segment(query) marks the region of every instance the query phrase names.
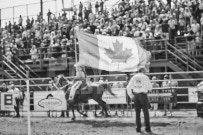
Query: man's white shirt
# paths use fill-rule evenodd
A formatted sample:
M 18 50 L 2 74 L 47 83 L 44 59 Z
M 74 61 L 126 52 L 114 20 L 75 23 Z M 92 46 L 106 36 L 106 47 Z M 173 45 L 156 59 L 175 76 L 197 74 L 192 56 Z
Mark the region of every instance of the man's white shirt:
M 127 92 L 131 99 L 134 97 L 134 96 L 133 92 L 138 93 L 142 93 L 140 92 L 146 93 L 151 90 L 152 90 L 152 85 L 150 80 L 149 77 L 142 73 L 137 73 L 137 74 L 133 76 L 127 86 Z

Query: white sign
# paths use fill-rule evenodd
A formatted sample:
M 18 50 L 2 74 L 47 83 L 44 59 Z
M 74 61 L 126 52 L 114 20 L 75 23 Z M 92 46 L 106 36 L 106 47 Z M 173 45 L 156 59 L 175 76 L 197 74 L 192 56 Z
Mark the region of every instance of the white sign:
M 196 102 L 195 103 L 198 101 L 197 92 L 197 87 L 189 87 L 188 90 L 189 98 L 189 102 L 194 102 L 192 103 Z
M 102 97 L 103 101 L 104 101 L 108 104 L 125 104 L 127 103 L 126 98 L 126 89 L 124 88 L 112 88 L 111 91 L 116 95 L 114 96 L 112 95 L 107 91 L 104 92 Z M 88 101 L 88 104 L 93 105 L 98 104 L 97 102 L 91 99 L 91 100 Z
M 1 93 L 1 110 L 10 111 L 14 111 L 14 103 L 13 94 L 11 93 Z
M 66 103 L 65 95 L 63 91 L 45 91 L 43 92 L 34 92 L 34 110 L 36 111 L 40 111 L 57 110 L 64 110 L 68 109 L 65 107 L 67 106 Z
M 7 92 L 3 92 L 2 94 L 1 92 L 0 99 L 0 108 L 1 110 L 10 111 L 14 111 L 14 106 L 15 100 L 13 94 L 14 93 Z M 20 110 L 23 110 L 24 108 L 24 106 L 27 101 L 26 98 L 27 100 L 27 96 L 25 93 L 25 97 L 24 100 L 22 104 L 20 102 Z

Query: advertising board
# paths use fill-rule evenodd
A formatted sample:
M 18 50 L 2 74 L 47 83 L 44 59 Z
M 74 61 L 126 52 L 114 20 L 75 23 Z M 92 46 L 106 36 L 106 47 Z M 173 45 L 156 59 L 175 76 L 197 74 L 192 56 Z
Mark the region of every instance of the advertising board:
M 64 92 L 62 91 L 43 91 L 39 92 L 34 92 L 34 110 L 37 111 L 41 111 L 58 110 L 66 110 L 67 104 L 66 106 L 66 101 Z

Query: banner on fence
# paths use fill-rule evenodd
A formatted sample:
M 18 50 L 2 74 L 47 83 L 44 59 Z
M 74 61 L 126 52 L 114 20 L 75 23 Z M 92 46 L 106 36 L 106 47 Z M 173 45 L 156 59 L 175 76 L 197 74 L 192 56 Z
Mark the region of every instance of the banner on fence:
M 57 110 L 64 110 L 68 109 L 66 107 L 66 102 L 65 95 L 63 91 L 46 91 L 42 92 L 34 92 L 34 110 L 36 111 L 40 111 Z
M 105 91 L 102 97 L 103 101 L 104 101 L 108 104 L 124 104 L 128 103 L 126 101 L 126 89 L 124 88 L 113 88 L 111 89 L 112 91 L 115 95 L 116 96 L 111 95 L 108 91 Z M 98 103 L 91 99 L 91 100 L 88 101 L 88 104 L 93 105 L 98 104 Z
M 188 90 L 189 98 L 189 102 L 193 103 L 191 102 L 195 103 L 194 102 L 196 103 L 198 100 L 197 91 L 197 87 L 189 87 Z
M 11 93 L 1 93 L 1 97 L 0 95 L 1 99 L 1 110 L 12 111 L 14 111 L 14 103 L 13 94 Z
M 149 93 L 148 94 L 148 99 L 150 103 L 173 103 L 177 102 L 176 94 L 176 90 L 174 89 L 154 89 Z

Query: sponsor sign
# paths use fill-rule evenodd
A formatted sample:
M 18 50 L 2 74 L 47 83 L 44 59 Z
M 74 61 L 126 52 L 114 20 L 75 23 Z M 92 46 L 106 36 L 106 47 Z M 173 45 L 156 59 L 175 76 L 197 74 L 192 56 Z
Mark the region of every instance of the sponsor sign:
M 126 98 L 126 88 L 113 88 L 111 89 L 112 91 L 115 95 L 115 96 L 112 95 L 107 91 L 104 92 L 102 97 L 103 101 L 104 101 L 108 104 L 125 104 L 127 103 Z M 91 100 L 88 101 L 88 104 L 93 105 L 98 104 L 98 103 L 91 99 Z
M 66 102 L 65 95 L 63 91 L 47 91 L 43 92 L 34 92 L 34 110 L 36 111 L 40 111 L 57 110 L 66 110 L 66 105 L 67 107 Z
M 189 98 L 189 102 L 193 102 L 194 103 L 195 101 L 195 104 L 198 100 L 197 91 L 197 87 L 189 87 L 188 90 Z
M 176 94 L 175 89 L 154 89 L 149 93 L 148 94 L 148 101 L 151 103 L 169 103 L 176 102 Z
M 10 111 L 14 111 L 14 103 L 13 94 L 11 93 L 1 93 L 1 110 Z

